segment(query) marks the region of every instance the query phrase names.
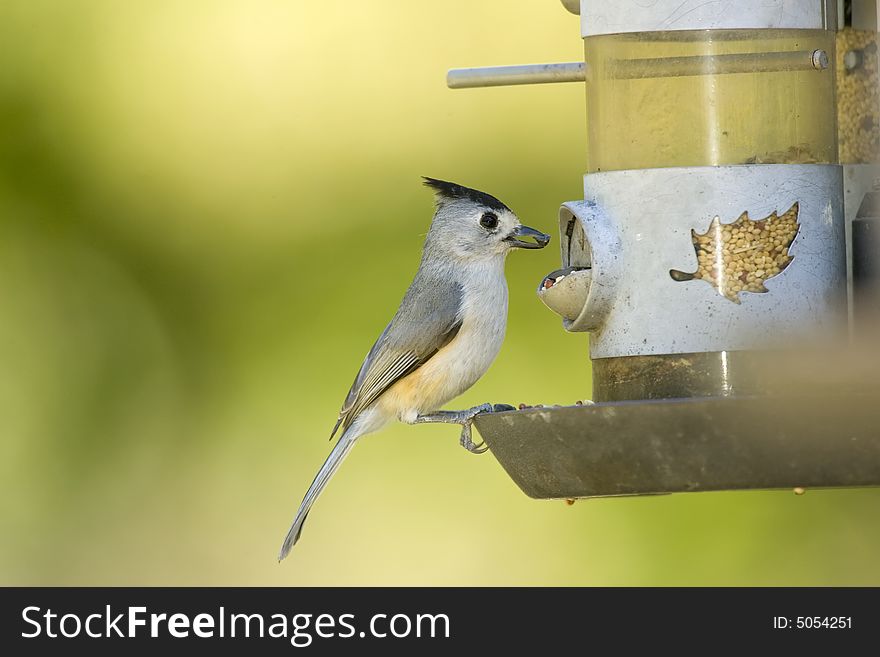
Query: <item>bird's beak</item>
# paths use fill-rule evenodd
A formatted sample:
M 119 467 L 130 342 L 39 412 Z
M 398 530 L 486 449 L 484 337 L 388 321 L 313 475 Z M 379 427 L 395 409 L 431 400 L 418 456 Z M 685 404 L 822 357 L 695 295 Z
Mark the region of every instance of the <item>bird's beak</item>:
M 515 229 L 513 233 L 503 240 L 508 242 L 515 248 L 538 249 L 543 248 L 550 242 L 550 236 L 527 226 L 521 225 Z M 520 238 L 531 238 L 535 241 L 527 241 Z

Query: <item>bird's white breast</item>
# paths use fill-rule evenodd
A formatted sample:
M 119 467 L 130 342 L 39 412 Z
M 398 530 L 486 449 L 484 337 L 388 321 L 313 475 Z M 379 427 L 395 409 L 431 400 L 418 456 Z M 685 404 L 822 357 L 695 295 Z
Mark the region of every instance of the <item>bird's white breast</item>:
M 461 326 L 455 338 L 440 350 L 421 367 L 394 385 L 383 397 L 383 406 L 403 421 L 410 422 L 418 415 L 437 410 L 472 386 L 488 369 L 498 354 L 505 336 L 508 304 L 508 292 L 502 264 L 473 270 L 462 283 Z
M 505 336 L 508 306 L 508 291 L 503 272 L 495 272 L 490 270 L 485 277 L 480 277 L 465 288 L 462 306 L 462 325 L 456 338 L 450 343 L 448 352 L 444 354 L 443 367 L 448 369 L 451 382 L 457 382 L 450 391 L 450 397 L 442 401 L 441 405 L 468 389 L 487 371 L 499 352 Z

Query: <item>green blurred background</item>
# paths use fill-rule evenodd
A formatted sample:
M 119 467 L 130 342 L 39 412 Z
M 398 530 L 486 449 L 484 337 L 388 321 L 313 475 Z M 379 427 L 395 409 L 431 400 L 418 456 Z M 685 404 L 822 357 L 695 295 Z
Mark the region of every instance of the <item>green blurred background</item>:
M 427 584 L 445 585 L 880 584 L 878 491 L 707 494 L 565 503 L 530 501 L 511 483 L 492 456 L 474 457 L 461 450 L 454 427 L 396 425 L 362 442 L 317 505 L 291 558 L 279 566 L 274 556 L 302 495 L 329 449 L 327 435 L 360 360 L 392 314 L 416 267 L 433 205 L 418 176 L 441 177 L 489 191 L 506 201 L 526 223 L 553 233 L 559 202 L 581 197 L 585 134 L 583 89 L 576 84 L 463 91 L 445 89 L 447 67 L 581 59 L 578 19 L 553 0 L 447 0 L 443 2 L 195 1 L 3 0 L 0 11 L 0 584 L 120 585 Z M 486 402 L 570 403 L 590 395 L 587 337 L 567 334 L 534 295 L 536 284 L 559 260 L 552 248 L 509 258 L 511 305 L 508 338 L 494 367 L 454 407 Z

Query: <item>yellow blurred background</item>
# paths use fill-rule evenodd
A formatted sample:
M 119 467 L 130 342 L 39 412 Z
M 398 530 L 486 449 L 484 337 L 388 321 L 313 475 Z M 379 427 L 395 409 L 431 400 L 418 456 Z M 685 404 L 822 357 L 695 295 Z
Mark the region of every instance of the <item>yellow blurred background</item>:
M 460 448 L 454 426 L 394 426 L 361 442 L 316 506 L 290 559 L 279 566 L 274 557 L 302 495 L 329 449 L 328 434 L 355 371 L 396 307 L 418 263 L 433 203 L 419 175 L 449 179 L 499 195 L 527 224 L 555 234 L 558 204 L 581 196 L 585 136 L 583 87 L 576 84 L 460 91 L 445 89 L 447 67 L 582 59 L 578 20 L 554 0 L 485 0 L 322 2 L 315 0 L 88 0 L 5 0 L 0 9 L 0 583 L 36 585 L 676 585 L 880 585 L 879 491 L 755 492 L 586 501 L 574 505 L 530 500 L 510 481 L 492 456 L 474 457 Z M 559 266 L 554 247 L 541 252 L 515 252 L 507 265 L 511 293 L 508 338 L 494 367 L 453 408 L 485 402 L 570 403 L 590 395 L 587 338 L 567 334 L 533 294 L 543 274 Z

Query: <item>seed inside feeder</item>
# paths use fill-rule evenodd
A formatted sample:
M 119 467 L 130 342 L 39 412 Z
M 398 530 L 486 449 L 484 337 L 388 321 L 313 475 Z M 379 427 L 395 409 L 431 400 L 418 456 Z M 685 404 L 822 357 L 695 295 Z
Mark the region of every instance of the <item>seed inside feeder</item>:
M 880 156 L 880 85 L 878 81 L 878 72 L 880 65 L 878 58 L 878 37 L 877 32 L 847 28 L 837 32 L 837 100 L 839 140 L 839 158 L 841 163 L 875 163 Z
M 732 224 L 721 224 L 720 217 L 716 216 L 705 233 L 700 234 L 692 230 L 692 240 L 698 262 L 697 270 L 692 273 L 670 269 L 670 276 L 676 281 L 705 280 L 727 299 L 739 305 L 741 292 L 764 293 L 768 291 L 763 282 L 781 273 L 793 259 L 788 251 L 800 228 L 797 219 L 799 207 L 795 202 L 790 209 L 781 216 L 775 212 L 762 220 L 751 220 L 746 211 Z
M 554 277 L 549 275 L 543 282 L 543 288 L 548 289 L 552 287 L 559 282 L 565 278 L 565 274 L 561 274 Z

